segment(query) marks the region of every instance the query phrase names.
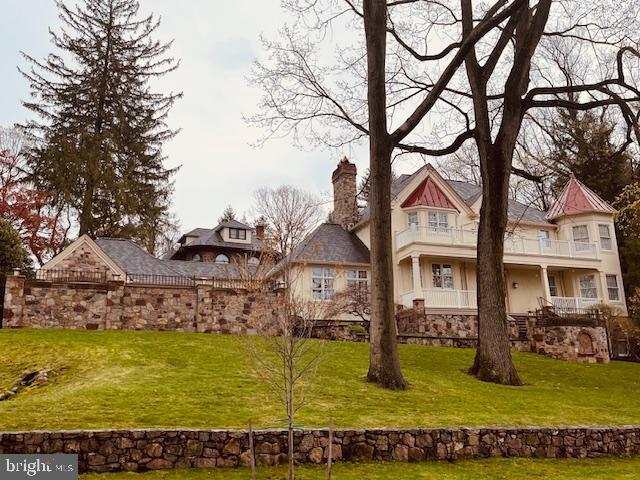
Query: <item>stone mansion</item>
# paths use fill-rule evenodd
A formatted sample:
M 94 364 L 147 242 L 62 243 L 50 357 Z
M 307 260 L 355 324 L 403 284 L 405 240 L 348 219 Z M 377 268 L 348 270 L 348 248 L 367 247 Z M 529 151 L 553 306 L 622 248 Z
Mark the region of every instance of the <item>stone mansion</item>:
M 554 205 L 546 212 L 513 200 L 509 202 L 504 261 L 507 280 L 507 306 L 509 314 L 523 314 L 545 305 L 581 310 L 600 303 L 612 304 L 626 314 L 625 299 L 613 220 L 615 210 L 575 178 L 571 178 Z M 428 312 L 472 314 L 476 308 L 476 260 L 477 228 L 482 197 L 480 186 L 446 179 L 429 164 L 410 175 L 402 175 L 392 183 L 393 250 L 389 253 L 393 260 L 396 305 L 408 307 L 422 300 Z M 144 283 L 148 278 L 220 279 L 237 278 L 240 274 L 230 260 L 235 256 L 246 258 L 250 265 L 257 265 L 264 246 L 264 229 L 232 221 L 223 223 L 212 229 L 198 228 L 183 235 L 176 250 L 167 258 L 155 258 L 130 240 L 81 237 L 43 267 L 45 271 L 107 267 L 108 274 L 129 282 Z M 334 208 L 329 223 L 321 224 L 293 251 L 291 261 L 300 272 L 293 287 L 302 298 L 321 301 L 331 299 L 335 292 L 355 284 L 366 284 L 369 280 L 369 217 L 367 209 L 358 210 L 356 199 L 356 166 L 344 158 L 333 172 Z

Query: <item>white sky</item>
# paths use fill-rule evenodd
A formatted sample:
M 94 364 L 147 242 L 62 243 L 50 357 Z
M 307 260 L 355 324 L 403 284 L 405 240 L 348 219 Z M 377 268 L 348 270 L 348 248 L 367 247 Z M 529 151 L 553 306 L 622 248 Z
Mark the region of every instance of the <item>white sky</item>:
M 291 184 L 330 198 L 331 191 L 330 174 L 338 160 L 345 154 L 357 163 L 361 173 L 367 166 L 366 146 L 350 151 L 299 151 L 288 138 L 272 141 L 260 150 L 248 145 L 257 139 L 260 132 L 245 125 L 241 115 L 254 113 L 261 92 L 248 86 L 245 79 L 253 60 L 264 53 L 258 40 L 261 32 L 272 38 L 286 19 L 279 0 L 235 0 L 231 2 L 219 0 L 141 0 L 142 11 L 147 12 L 151 10 L 163 18 L 158 37 L 163 40 L 175 39 L 172 55 L 181 59 L 180 69 L 158 82 L 157 87 L 164 91 L 184 91 L 184 98 L 176 104 L 169 118 L 170 127 L 183 129 L 165 148 L 169 166 L 183 165 L 175 180 L 174 208 L 184 231 L 197 226 L 212 227 L 227 204 L 232 204 L 236 212 L 250 214 L 252 191 L 263 185 Z M 31 114 L 19 103 L 28 96 L 28 85 L 16 69 L 17 65 L 24 66 L 19 49 L 41 59 L 51 50 L 47 28 L 59 25 L 54 0 L 0 0 L 2 8 L 0 19 L 0 56 L 3 66 L 0 80 L 0 126 L 9 126 L 25 120 Z

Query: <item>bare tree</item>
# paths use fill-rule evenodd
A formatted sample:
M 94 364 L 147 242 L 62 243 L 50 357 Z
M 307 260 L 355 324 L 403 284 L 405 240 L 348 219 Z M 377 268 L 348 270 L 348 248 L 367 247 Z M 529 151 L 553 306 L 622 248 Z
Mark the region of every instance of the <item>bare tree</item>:
M 248 120 L 267 129 L 266 139 L 277 134 L 291 134 L 296 141 L 337 147 L 366 138 L 370 139 L 371 197 L 372 312 L 369 379 L 389 388 L 405 388 L 398 360 L 394 324 L 389 187 L 392 155 L 408 153 L 430 157 L 453 154 L 468 140 L 475 144 L 483 190 L 477 258 L 479 321 L 479 341 L 476 359 L 471 372 L 483 380 L 516 385 L 521 383 L 511 358 L 507 327 L 503 257 L 510 175 L 532 176 L 512 163 L 523 123 L 546 109 L 586 110 L 616 106 L 628 126 L 627 137 L 640 137 L 637 108 L 640 92 L 635 86 L 638 60 L 634 36 L 638 30 L 638 2 L 587 2 L 575 0 L 496 0 L 492 2 L 408 0 L 288 0 L 285 4 L 300 17 L 298 24 L 283 29 L 281 42 L 264 42 L 271 55 L 271 63 L 257 63 L 252 80 L 266 92 L 258 114 Z M 562 41 L 575 46 L 594 65 L 583 80 L 570 84 L 550 53 L 552 43 Z M 337 63 L 324 61 L 319 45 L 326 46 L 334 38 L 325 34 L 339 25 L 356 30 L 346 45 L 338 45 Z
M 283 256 L 288 255 L 298 243 L 302 241 L 324 218 L 320 199 L 309 193 L 289 185 L 284 185 L 277 188 L 264 187 L 254 192 L 254 209 L 257 214 L 266 224 L 270 246 Z

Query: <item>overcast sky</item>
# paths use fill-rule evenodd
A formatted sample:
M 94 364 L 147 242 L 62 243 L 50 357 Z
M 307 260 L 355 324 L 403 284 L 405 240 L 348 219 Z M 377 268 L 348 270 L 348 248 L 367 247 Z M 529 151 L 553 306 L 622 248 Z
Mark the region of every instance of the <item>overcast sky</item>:
M 236 0 L 232 2 L 217 0 L 139 0 L 144 12 L 152 11 L 163 18 L 158 37 L 175 40 L 172 54 L 181 60 L 180 68 L 156 84 L 161 90 L 184 91 L 184 98 L 176 104 L 169 118 L 170 127 L 183 129 L 165 148 L 169 166 L 183 165 L 176 177 L 174 208 L 184 230 L 199 226 L 213 226 L 227 204 L 232 204 L 237 213 L 250 213 L 252 191 L 263 185 L 292 184 L 328 197 L 331 193 L 330 174 L 342 154 L 348 154 L 362 172 L 368 161 L 365 148 L 342 152 L 328 151 L 299 151 L 288 138 L 273 141 L 260 150 L 250 147 L 260 132 L 246 126 L 242 120 L 242 113 L 250 114 L 255 111 L 260 92 L 248 86 L 245 79 L 254 59 L 263 54 L 259 41 L 260 33 L 273 37 L 286 18 L 278 0 Z M 58 20 L 54 0 L 2 0 L 2 13 L 0 20 L 0 56 L 3 66 L 0 78 L 0 126 L 9 126 L 25 120 L 30 115 L 20 102 L 28 97 L 27 84 L 15 67 L 24 63 L 19 53 L 20 49 L 38 58 L 44 57 L 51 49 L 48 27 L 57 28 Z

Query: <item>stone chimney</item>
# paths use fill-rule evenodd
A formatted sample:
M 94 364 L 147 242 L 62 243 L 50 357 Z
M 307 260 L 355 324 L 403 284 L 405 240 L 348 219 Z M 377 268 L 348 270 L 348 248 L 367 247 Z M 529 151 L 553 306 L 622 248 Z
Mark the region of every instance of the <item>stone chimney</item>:
M 354 226 L 357 221 L 358 215 L 356 195 L 357 195 L 357 188 L 356 183 L 357 169 L 356 165 L 351 163 L 345 156 L 338 164 L 332 175 L 332 179 L 334 195 L 334 209 L 330 217 L 331 222 L 339 225 L 346 230 Z
M 255 225 L 256 238 L 259 240 L 264 241 L 265 227 L 264 223 L 260 223 Z

